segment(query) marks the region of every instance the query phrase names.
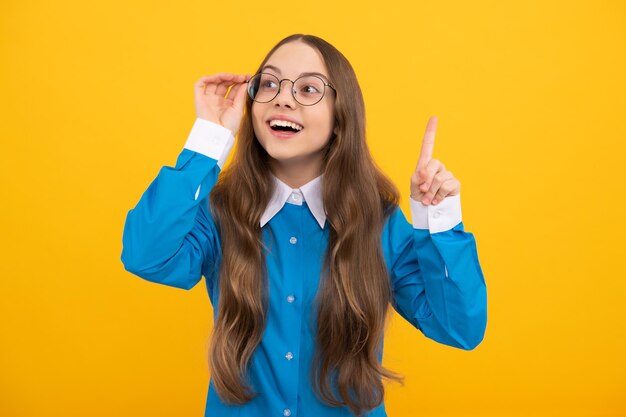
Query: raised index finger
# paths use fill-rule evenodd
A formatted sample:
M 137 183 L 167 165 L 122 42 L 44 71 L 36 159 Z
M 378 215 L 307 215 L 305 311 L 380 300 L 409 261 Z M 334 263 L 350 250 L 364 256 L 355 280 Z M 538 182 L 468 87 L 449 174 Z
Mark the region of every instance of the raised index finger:
M 437 116 L 430 116 L 423 139 L 422 145 L 418 162 L 418 167 L 424 167 L 432 158 L 433 151 L 435 138 L 435 133 L 438 119 Z

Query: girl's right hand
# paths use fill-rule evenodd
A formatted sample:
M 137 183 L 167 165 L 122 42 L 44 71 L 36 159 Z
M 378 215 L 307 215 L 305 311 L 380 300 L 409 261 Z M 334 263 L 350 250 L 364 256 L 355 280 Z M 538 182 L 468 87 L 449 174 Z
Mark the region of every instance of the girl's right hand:
M 219 73 L 211 76 L 203 76 L 196 82 L 194 91 L 196 116 L 221 125 L 230 130 L 235 137 L 237 133 L 242 119 L 247 91 L 247 83 L 244 82 L 251 77 L 248 75 L 242 75 L 227 73 Z M 231 85 L 232 87 L 225 97 L 226 93 Z

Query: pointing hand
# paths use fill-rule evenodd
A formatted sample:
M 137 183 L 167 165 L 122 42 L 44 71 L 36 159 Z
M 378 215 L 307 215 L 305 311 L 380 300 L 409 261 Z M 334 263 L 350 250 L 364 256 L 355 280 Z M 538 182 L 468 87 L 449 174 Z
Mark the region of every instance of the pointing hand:
M 453 175 L 450 171 L 446 170 L 443 164 L 438 160 L 432 158 L 435 138 L 436 125 L 438 120 L 436 116 L 431 116 L 428 122 L 422 144 L 421 152 L 417 164 L 415 171 L 411 178 L 411 197 L 413 200 L 420 201 L 425 205 L 431 204 L 437 204 L 443 200 L 448 195 L 452 196 L 460 194 L 460 183 Z

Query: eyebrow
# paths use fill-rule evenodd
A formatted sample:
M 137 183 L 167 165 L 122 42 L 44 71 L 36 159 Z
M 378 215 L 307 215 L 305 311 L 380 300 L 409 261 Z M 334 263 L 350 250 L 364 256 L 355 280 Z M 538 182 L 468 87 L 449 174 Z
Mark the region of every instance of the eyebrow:
M 327 76 L 321 73 L 317 72 L 302 72 L 298 77 L 314 75 L 320 76 L 325 79 L 326 82 L 330 82 Z M 279 74 L 281 74 L 281 70 L 276 67 L 271 65 L 265 65 L 261 70 L 262 72 L 267 69 L 271 69 Z

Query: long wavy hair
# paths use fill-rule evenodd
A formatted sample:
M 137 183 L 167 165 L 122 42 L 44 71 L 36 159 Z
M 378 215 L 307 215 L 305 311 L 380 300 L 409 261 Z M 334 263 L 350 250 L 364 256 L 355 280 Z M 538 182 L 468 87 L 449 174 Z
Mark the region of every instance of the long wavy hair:
M 314 304 L 317 311 L 317 334 L 311 381 L 318 398 L 332 406 L 348 406 L 356 416 L 379 405 L 385 399 L 382 377 L 402 383 L 404 377 L 382 367 L 379 361 L 392 293 L 391 284 L 381 248 L 381 234 L 384 222 L 400 199 L 396 186 L 377 167 L 366 144 L 364 100 L 354 70 L 347 59 L 332 45 L 317 36 L 296 34 L 282 40 L 271 49 L 257 70 L 259 72 L 276 49 L 288 42 L 301 41 L 319 51 L 329 72 L 329 81 L 337 90 L 334 111 L 336 133 L 330 139 L 324 154 L 322 189 L 324 206 L 329 224 L 329 244 L 324 259 L 320 286 Z M 252 100 L 248 97 L 238 138 L 230 165 L 222 171 L 210 196 L 210 210 L 216 222 L 221 244 L 222 259 L 219 274 L 219 305 L 209 349 L 209 365 L 215 390 L 223 401 L 230 404 L 245 404 L 257 395 L 251 388 L 246 377 L 248 363 L 264 332 L 268 304 L 267 277 L 260 221 L 263 212 L 272 194 L 273 187 L 268 154 L 256 139 L 251 117 Z

